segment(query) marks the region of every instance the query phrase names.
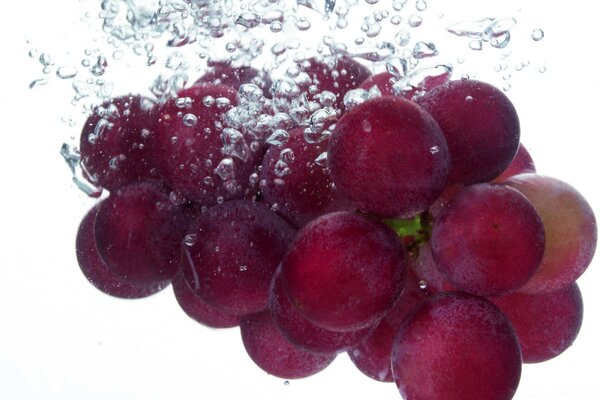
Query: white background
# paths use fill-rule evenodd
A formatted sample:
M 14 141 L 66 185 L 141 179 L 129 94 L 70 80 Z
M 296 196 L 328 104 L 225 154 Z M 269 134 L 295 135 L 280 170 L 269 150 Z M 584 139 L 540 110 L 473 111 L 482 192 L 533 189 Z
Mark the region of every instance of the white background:
M 3 3 L 1 80 L 0 201 L 0 399 L 200 399 L 204 400 L 241 399 L 400 399 L 395 386 L 372 382 L 352 367 L 346 356 L 341 354 L 331 367 L 316 376 L 285 385 L 283 380 L 268 376 L 252 364 L 244 352 L 237 330 L 211 331 L 189 320 L 179 309 L 169 289 L 145 300 L 127 301 L 111 298 L 95 290 L 80 273 L 74 255 L 75 232 L 80 219 L 93 202 L 72 186 L 67 167 L 58 153 L 62 143 L 78 136 L 79 129 L 60 121 L 64 117 L 79 117 L 69 105 L 70 93 L 69 84 L 50 75 L 50 84 L 29 90 L 29 82 L 42 76 L 40 64 L 27 56 L 32 47 L 57 55 L 55 61 L 81 59 L 83 48 L 95 46 L 93 33 L 88 28 L 96 19 L 81 24 L 82 9 L 94 9 L 95 1 L 36 1 Z M 565 180 L 580 190 L 599 214 L 600 192 L 597 176 L 600 159 L 598 155 L 598 95 L 600 88 L 597 60 L 597 6 L 587 1 L 553 2 L 531 0 L 523 3 L 521 12 L 516 1 L 489 2 L 429 0 L 431 10 L 443 10 L 445 23 L 482 16 L 514 16 L 520 21 L 515 30 L 515 54 L 506 62 L 511 66 L 528 57 L 532 61 L 527 73 L 512 72 L 510 96 L 519 111 L 522 124 L 522 139 L 534 157 L 539 172 Z M 600 356 L 600 270 L 596 259 L 579 282 L 585 302 L 585 316 L 581 333 L 574 346 L 558 358 L 547 363 L 524 367 L 520 388 L 515 399 L 600 399 L 600 381 L 595 367 Z M 503 83 L 499 75 L 483 64 L 466 62 L 469 74 Z M 547 37 L 535 44 L 527 35 L 536 27 L 543 28 Z M 447 49 L 458 44 L 468 59 L 478 60 L 466 47 L 466 43 L 448 40 Z M 548 70 L 543 75 L 535 70 L 543 64 Z

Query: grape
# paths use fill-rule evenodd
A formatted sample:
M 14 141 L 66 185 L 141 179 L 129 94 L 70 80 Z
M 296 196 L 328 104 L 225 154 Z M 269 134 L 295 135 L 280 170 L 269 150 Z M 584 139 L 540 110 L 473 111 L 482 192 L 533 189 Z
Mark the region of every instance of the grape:
M 226 328 L 238 326 L 240 321 L 239 316 L 229 315 L 209 305 L 193 292 L 185 279 L 184 275 L 180 273 L 172 280 L 174 294 L 179 305 L 188 316 L 198 322 L 206 326 L 214 328 Z
M 444 292 L 432 296 L 421 303 L 405 321 L 395 338 L 392 356 L 392 368 L 396 384 L 404 399 L 417 400 L 510 400 L 516 391 L 520 379 L 521 369 L 521 355 L 518 340 L 508 320 L 495 305 L 482 298 L 460 292 Z
M 366 79 L 361 83 L 360 88 L 368 91 L 372 89 L 373 86 L 376 86 L 380 92 L 383 97 L 388 95 L 393 96 L 394 94 L 393 85 L 396 79 L 393 75 L 387 72 L 383 72 L 381 73 L 372 75 Z
M 426 298 L 426 292 L 420 288 L 419 283 L 413 274 L 409 272 L 406 287 L 393 306 L 371 334 L 357 346 L 347 352 L 352 361 L 361 372 L 373 379 L 384 382 L 394 382 L 391 367 L 391 355 L 393 342 L 396 334 L 401 325 L 407 316 L 419 302 Z
M 334 353 L 343 351 L 355 345 L 372 331 L 371 327 L 360 329 L 355 331 L 343 332 L 334 332 L 323 329 L 311 323 L 304 318 L 296 307 L 293 305 L 283 287 L 281 277 L 281 268 L 279 268 L 273 278 L 270 292 L 269 303 L 272 317 L 284 336 L 293 344 L 311 352 L 322 353 Z
M 149 148 L 150 138 L 155 128 L 157 117 L 155 104 L 149 99 L 138 95 L 129 95 L 112 99 L 95 108 L 93 113 L 86 121 L 82 130 L 80 140 L 81 163 L 86 174 L 91 181 L 109 190 L 113 190 L 128 184 L 151 177 L 153 167 Z
M 452 161 L 449 176 L 449 183 L 458 183 L 466 185 L 488 181 L 500 175 L 508 166 L 515 156 L 519 145 L 520 129 L 518 116 L 513 105 L 503 92 L 487 83 L 471 80 L 451 81 L 424 94 L 418 101 L 433 117 L 438 123 L 446 138 Z
M 366 327 L 379 321 L 391 306 L 403 288 L 407 263 L 406 253 L 397 235 L 388 226 L 359 215 L 346 212 L 336 212 L 319 217 L 303 227 L 298 233 L 296 239 L 290 246 L 282 262 L 282 275 L 283 285 L 292 302 L 307 320 L 324 329 L 336 331 L 351 331 Z
M 536 169 L 533 160 L 531 156 L 524 146 L 520 143 L 517 153 L 515 157 L 503 173 L 494 179 L 492 182 L 502 182 L 507 180 L 512 176 L 524 173 L 535 173 Z
M 258 162 L 259 154 L 251 151 L 243 136 L 223 154 L 224 149 L 222 135 L 223 113 L 236 104 L 236 92 L 230 87 L 211 84 L 201 84 L 179 91 L 177 99 L 171 99 L 159 109 L 160 119 L 156 129 L 153 152 L 155 163 L 164 176 L 167 184 L 190 200 L 199 202 L 205 206 L 211 206 L 223 200 L 242 198 L 249 184 L 249 177 Z M 217 99 L 226 99 L 230 105 L 218 106 Z M 181 104 L 178 99 L 191 99 L 191 105 Z M 207 98 L 212 101 L 206 103 Z
M 431 249 L 431 243 L 425 242 L 419 248 L 418 258 L 410 264 L 410 270 L 415 276 L 418 282 L 423 288 L 426 293 L 433 294 L 444 291 L 452 291 L 457 290 L 442 274 L 439 270 L 434 261 Z
M 76 242 L 76 254 L 79 265 L 83 273 L 90 283 L 103 292 L 111 296 L 128 299 L 144 298 L 158 292 L 168 285 L 168 281 L 143 285 L 136 285 L 125 282 L 117 275 L 113 273 L 102 259 L 98 253 L 94 236 L 94 222 L 97 214 L 98 206 L 94 206 L 85 216 L 81 222 L 77 233 Z
M 416 104 L 401 98 L 388 96 L 371 100 L 356 106 L 340 119 L 331 137 L 328 153 L 328 161 L 332 179 L 339 191 L 356 202 L 359 208 L 364 211 L 386 217 L 409 218 L 427 209 L 442 192 L 446 184 L 450 161 L 444 136 L 433 118 Z
M 207 83 L 229 86 L 234 89 L 238 90 L 242 84 L 254 84 L 262 90 L 264 96 L 270 98 L 270 88 L 272 83 L 269 76 L 250 66 L 232 67 L 230 63 L 217 61 L 209 64 L 209 68 L 193 85 L 201 85 Z
M 330 212 L 345 210 L 350 211 L 354 209 L 349 200 L 345 199 L 335 188 L 332 183 L 326 168 L 315 163 L 315 159 L 327 149 L 327 141 L 311 144 L 304 140 L 302 128 L 289 131 L 289 139 L 285 146 L 270 146 L 263 159 L 260 180 L 260 189 L 265 200 L 272 205 L 276 205 L 277 212 L 299 227 L 320 215 Z M 292 152 L 293 157 L 290 161 L 282 157 L 283 150 L 287 153 Z
M 462 185 L 455 184 L 451 184 L 446 187 L 442 193 L 434 202 L 429 208 L 429 213 L 433 219 L 437 219 L 440 213 L 452 199 L 457 194 L 465 187 Z
M 533 363 L 546 361 L 557 356 L 567 349 L 574 341 L 577 336 L 583 320 L 583 301 L 577 284 L 575 283 L 555 292 L 536 294 L 532 295 L 517 293 L 491 299 L 504 313 L 508 317 L 514 328 L 520 343 L 524 363 Z
M 596 248 L 597 238 L 596 220 L 593 211 L 588 203 L 577 190 L 568 184 L 557 179 L 535 174 L 522 174 L 511 178 L 505 183 L 524 194 L 533 205 L 541 217 L 546 233 L 545 253 L 539 269 L 535 274 L 520 291 L 527 293 L 545 293 L 558 290 L 571 284 L 583 274 L 592 260 Z
M 487 296 L 493 296 L 517 290 L 529 280 L 539 267 L 544 253 L 544 228 L 540 217 L 531 203 L 518 191 L 503 185 L 492 185 L 483 183 L 471 186 L 460 191 L 442 211 L 433 225 L 431 240 L 432 253 L 436 264 L 444 276 L 457 287 L 470 293 Z
M 193 291 L 207 303 L 229 314 L 238 316 L 257 312 L 267 309 L 269 286 L 273 275 L 295 233 L 293 227 L 264 205 L 248 201 L 236 200 L 211 207 L 198 218 L 189 229 L 187 238 L 194 238 L 193 242 L 186 243 L 182 248 L 182 262 L 186 279 Z
M 179 245 L 187 225 L 180 210 L 170 204 L 169 197 L 153 183 L 141 182 L 124 187 L 114 192 L 100 204 L 95 221 L 94 229 L 98 252 L 113 273 L 125 281 L 137 285 L 165 284 L 177 273 L 179 265 Z
M 304 62 L 301 66 L 302 71 L 307 73 L 311 80 L 311 85 L 315 85 L 317 89 L 316 93 L 321 93 L 328 90 L 336 95 L 336 107 L 342 109 L 344 94 L 350 90 L 358 88 L 361 83 L 371 75 L 369 69 L 351 58 L 345 57 L 338 57 L 325 60 L 320 60 L 316 58 L 312 58 Z M 312 101 L 315 97 L 313 93 L 309 97 Z
M 268 373 L 284 379 L 297 379 L 312 375 L 326 368 L 335 358 L 337 354 L 319 354 L 311 353 L 293 345 L 285 339 L 273 321 L 269 312 L 265 311 L 260 313 L 245 316 L 240 325 L 241 334 L 244 346 L 251 359 L 262 369 Z

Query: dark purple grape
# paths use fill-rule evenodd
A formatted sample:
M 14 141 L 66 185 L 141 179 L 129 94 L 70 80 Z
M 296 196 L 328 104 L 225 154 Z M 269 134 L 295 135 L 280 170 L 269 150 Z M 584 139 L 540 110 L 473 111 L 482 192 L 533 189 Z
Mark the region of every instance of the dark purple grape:
M 583 302 L 577 283 L 554 292 L 530 295 L 526 294 L 516 293 L 491 299 L 506 315 L 514 328 L 520 343 L 524 363 L 534 363 L 546 361 L 559 355 L 572 345 L 578 334 L 583 320 Z
M 124 187 L 114 192 L 100 204 L 94 226 L 96 242 L 99 254 L 113 273 L 125 281 L 137 285 L 163 284 L 170 281 L 179 269 L 179 249 L 187 223 L 181 211 L 170 202 L 169 196 L 153 183 L 143 182 Z
M 531 294 L 552 292 L 568 286 L 577 280 L 585 271 L 589 265 L 595 253 L 597 241 L 597 227 L 594 212 L 583 196 L 574 188 L 568 184 L 557 179 L 535 174 L 521 174 L 511 178 L 505 183 L 524 194 L 533 205 L 539 214 L 544 225 L 546 236 L 544 256 L 539 269 L 535 274 L 520 291 Z
M 449 183 L 457 183 L 467 185 L 491 180 L 501 174 L 508 166 L 515 156 L 519 145 L 520 127 L 517 112 L 507 96 L 500 90 L 486 83 L 473 80 L 459 80 L 434 88 L 417 100 L 436 120 L 445 136 L 452 162 L 448 179 Z
M 533 160 L 531 156 L 525 147 L 520 143 L 517 153 L 515 157 L 509 165 L 502 174 L 495 178 L 492 182 L 503 182 L 507 180 L 511 177 L 519 174 L 528 173 L 535 173 L 536 169 Z
M 251 359 L 262 369 L 269 374 L 286 379 L 296 379 L 313 375 L 327 367 L 336 358 L 336 353 L 328 354 L 314 354 L 293 345 L 283 336 L 273 321 L 269 311 L 259 313 L 246 316 L 241 320 L 240 329 L 244 346 Z
M 343 332 L 336 332 L 327 330 L 319 327 L 313 324 L 304 318 L 300 312 L 293 304 L 289 298 L 283 287 L 279 268 L 273 278 L 270 292 L 269 303 L 272 317 L 284 336 L 292 343 L 308 351 L 320 353 L 335 353 L 346 350 L 355 345 L 373 330 L 371 327 L 360 329 L 355 331 Z
M 109 190 L 114 190 L 125 185 L 141 180 L 148 179 L 152 176 L 154 167 L 150 151 L 150 139 L 153 134 L 158 118 L 155 103 L 149 99 L 138 95 L 129 95 L 112 99 L 95 108 L 85 123 L 80 138 L 81 163 L 86 174 L 91 181 Z
M 420 246 L 418 255 L 415 261 L 410 263 L 410 269 L 415 276 L 419 284 L 426 293 L 431 294 L 446 291 L 453 291 L 457 290 L 455 286 L 450 283 L 445 276 L 441 273 L 436 265 L 432 254 L 430 242 L 426 242 Z
M 517 190 L 502 185 L 479 184 L 465 188 L 456 195 L 442 211 L 433 225 L 431 240 L 431 248 L 435 263 L 446 278 L 459 289 L 475 294 L 486 296 L 493 296 L 515 291 L 524 285 L 538 269 L 544 253 L 544 228 L 540 217 L 531 203 Z
M 393 82 L 398 79 L 391 74 L 387 72 L 383 72 L 381 73 L 372 75 L 366 79 L 360 84 L 360 88 L 369 91 L 375 86 L 377 87 L 382 96 L 394 96 L 393 86 Z
M 110 270 L 98 253 L 94 236 L 94 222 L 97 214 L 98 206 L 94 206 L 86 215 L 81 222 L 77 233 L 76 242 L 76 254 L 79 265 L 83 273 L 90 283 L 103 292 L 111 296 L 128 299 L 144 298 L 158 292 L 168 285 L 168 281 L 143 285 L 136 285 L 125 282 L 117 275 Z
M 226 85 L 202 84 L 180 91 L 176 99 L 171 99 L 159 109 L 159 120 L 154 138 L 153 155 L 155 164 L 164 177 L 167 184 L 188 199 L 198 202 L 205 206 L 216 205 L 220 200 L 239 199 L 247 195 L 246 191 L 249 187 L 249 178 L 260 160 L 260 154 L 251 150 L 243 137 L 234 138 L 225 148 L 223 137 L 223 114 L 236 104 L 236 91 Z
M 432 296 L 422 302 L 404 322 L 395 338 L 392 356 L 392 368 L 395 381 L 403 398 L 413 400 L 508 400 L 513 398 L 519 382 L 521 373 L 521 355 L 518 340 L 508 320 L 496 306 L 483 298 L 460 292 L 444 292 Z
M 398 331 L 403 322 L 417 304 L 428 296 L 426 292 L 419 286 L 419 282 L 413 274 L 409 272 L 406 287 L 391 309 L 373 331 L 360 344 L 348 351 L 348 353 L 352 361 L 361 372 L 373 379 L 384 382 L 393 382 L 394 380 L 391 368 L 391 358 L 393 342 Z
M 263 159 L 260 180 L 260 189 L 265 200 L 271 205 L 275 207 L 276 211 L 297 226 L 301 227 L 313 219 L 323 214 L 336 211 L 350 211 L 354 209 L 353 205 L 337 191 L 332 182 L 328 171 L 325 167 L 315 163 L 315 159 L 327 149 L 327 141 L 313 144 L 304 141 L 303 128 L 289 131 L 289 139 L 285 146 L 270 146 Z M 287 158 L 283 155 L 290 153 L 294 155 Z
M 339 331 L 352 331 L 372 325 L 378 322 L 400 294 L 404 285 L 407 262 L 406 253 L 398 237 L 388 226 L 360 215 L 347 212 L 338 212 L 321 216 L 303 227 L 298 233 L 296 240 L 291 244 L 282 264 L 282 275 L 283 285 L 292 302 L 306 319 L 318 326 L 328 330 Z
M 269 287 L 273 275 L 295 233 L 294 228 L 267 207 L 261 204 L 249 201 L 239 200 L 224 203 L 210 208 L 199 217 L 189 229 L 182 250 L 182 263 L 186 278 L 193 291 L 207 303 L 231 315 L 241 315 L 254 313 L 267 309 Z
M 368 101 L 357 106 L 351 110 L 340 119 L 331 137 L 328 153 L 328 163 L 332 179 L 339 191 L 356 202 L 359 208 L 364 211 L 386 217 L 409 218 L 427 209 L 442 192 L 445 186 L 450 163 L 446 142 L 442 133 L 437 124 L 429 114 L 412 102 L 401 98 L 388 96 Z
M 237 91 L 242 84 L 254 84 L 262 90 L 265 97 L 271 97 L 269 92 L 272 82 L 270 77 L 255 68 L 248 66 L 233 67 L 229 62 L 211 62 L 208 69 L 193 85 L 201 85 L 207 83 L 229 86 Z
M 177 301 L 182 310 L 191 318 L 203 325 L 214 328 L 228 328 L 238 326 L 240 321 L 240 317 L 227 314 L 216 308 L 211 306 L 193 292 L 182 274 L 178 274 L 172 281 L 174 293 Z

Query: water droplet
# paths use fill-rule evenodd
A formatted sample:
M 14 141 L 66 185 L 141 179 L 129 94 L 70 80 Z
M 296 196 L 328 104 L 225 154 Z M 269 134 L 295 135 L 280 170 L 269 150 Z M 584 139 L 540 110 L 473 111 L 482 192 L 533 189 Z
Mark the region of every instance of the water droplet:
M 422 17 L 414 14 L 409 16 L 408 23 L 410 27 L 415 28 L 421 26 L 423 21 Z
M 390 20 L 391 24 L 396 25 L 397 25 L 401 24 L 402 20 L 401 16 L 397 15 L 394 15 Z
M 277 129 L 267 138 L 266 143 L 277 146 L 281 146 L 285 144 L 286 144 L 289 139 L 289 135 L 287 131 L 283 129 Z
M 182 119 L 184 124 L 185 125 L 189 127 L 193 127 L 197 125 L 198 120 L 196 116 L 194 114 L 188 113 L 189 114 L 185 114 Z
M 224 181 L 232 180 L 235 176 L 235 169 L 233 159 L 229 157 L 225 157 L 227 158 L 222 159 L 218 165 L 214 172 Z
M 54 63 L 49 55 L 50 54 L 43 52 L 45 53 L 41 53 L 39 57 L 39 62 L 45 67 L 51 66 Z
M 536 29 L 534 29 L 531 34 L 531 38 L 535 41 L 540 41 L 544 38 L 545 34 L 543 30 L 538 28 Z
M 314 161 L 316 164 L 322 167 L 325 167 L 327 164 L 328 153 L 326 151 L 321 153 L 320 153 Z
M 285 380 L 284 383 L 285 386 L 287 386 L 291 383 L 287 380 Z
M 278 160 L 275 165 L 274 170 L 275 174 L 279 177 L 282 177 L 291 173 L 291 170 L 286 162 L 282 161 L 283 160 Z
M 469 95 L 465 97 L 465 101 L 470 102 L 474 101 L 473 100 L 473 97 Z
M 438 153 L 439 153 L 440 149 L 440 147 L 436 145 L 435 145 L 430 148 L 430 153 L 434 155 Z
M 91 73 L 95 76 L 100 76 L 104 74 L 108 63 L 107 59 L 103 56 L 98 56 L 96 62 L 92 67 L 91 69 Z
M 420 289 L 424 289 L 423 290 L 427 288 L 427 282 L 424 280 L 420 280 L 418 283 Z
M 184 241 L 183 241 L 185 245 L 190 247 L 195 245 L 197 242 L 197 240 L 198 238 L 196 234 L 189 234 L 184 237 Z
M 239 267 L 239 271 L 242 272 L 247 271 L 248 267 L 247 265 L 242 265 Z
M 417 0 L 415 6 L 417 10 L 422 12 L 426 10 L 427 10 L 427 4 L 425 0 Z
M 77 74 L 78 72 L 76 67 L 72 66 L 61 66 L 56 70 L 56 74 L 59 78 L 63 79 L 67 79 L 74 78 Z

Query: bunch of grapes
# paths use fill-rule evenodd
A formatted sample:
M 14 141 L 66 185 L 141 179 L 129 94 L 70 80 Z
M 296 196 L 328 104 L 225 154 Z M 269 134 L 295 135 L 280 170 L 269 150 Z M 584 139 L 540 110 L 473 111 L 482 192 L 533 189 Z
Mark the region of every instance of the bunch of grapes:
M 587 201 L 569 184 L 537 173 L 532 159 L 521 143 L 518 113 L 503 92 L 478 80 L 434 81 L 416 89 L 395 93 L 389 73 L 372 75 L 366 67 L 347 57 L 311 58 L 298 66 L 310 79 L 304 89 L 308 106 L 316 103 L 324 117 L 310 125 L 294 118 L 275 83 L 253 68 L 216 63 L 198 81 L 161 105 L 139 95 L 120 96 L 96 107 L 83 128 L 80 145 L 82 166 L 89 180 L 111 193 L 91 209 L 80 224 L 76 244 L 79 265 L 90 282 L 104 293 L 123 298 L 145 298 L 171 285 L 182 310 L 200 323 L 215 328 L 239 327 L 248 356 L 267 373 L 287 379 L 303 378 L 326 368 L 339 353 L 347 352 L 359 370 L 377 381 L 394 382 L 407 400 L 463 399 L 511 399 L 516 391 L 523 363 L 536 363 L 556 357 L 574 342 L 582 322 L 582 299 L 576 282 L 591 262 L 597 241 L 596 219 Z M 374 95 L 355 103 L 346 101 L 357 90 Z M 269 124 L 251 115 L 269 116 Z

